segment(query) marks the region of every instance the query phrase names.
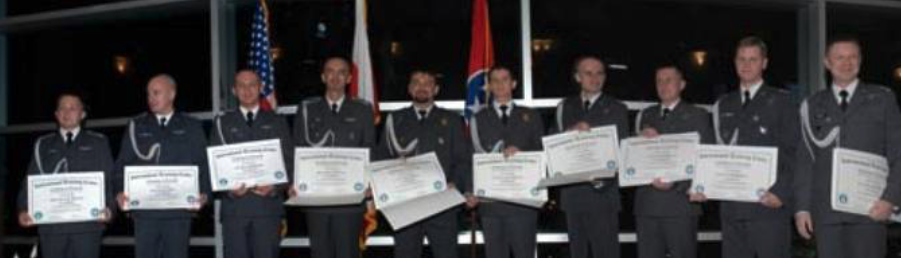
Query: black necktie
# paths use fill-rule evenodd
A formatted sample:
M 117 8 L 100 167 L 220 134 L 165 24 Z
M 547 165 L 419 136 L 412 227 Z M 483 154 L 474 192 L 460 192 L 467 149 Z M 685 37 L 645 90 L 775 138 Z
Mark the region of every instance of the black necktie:
M 746 107 L 749 103 L 751 100 L 750 90 L 745 90 L 744 92 L 743 90 L 744 101 L 742 104 L 742 108 Z
M 333 114 L 338 114 L 338 107 L 337 103 L 335 103 L 331 105 L 331 110 Z
M 506 105 L 502 105 L 499 107 L 501 111 L 501 120 L 504 125 L 506 125 L 508 121 L 508 116 L 507 111 L 509 107 Z
M 74 135 L 70 130 L 68 133 L 67 131 L 65 135 L 66 137 L 66 145 L 71 145 L 73 143 L 74 139 Z
M 161 117 L 159 120 L 159 125 L 161 129 L 165 129 L 166 127 L 166 123 L 167 121 L 166 117 Z
M 584 103 L 584 108 L 587 112 L 591 106 L 591 101 L 589 100 L 585 100 Z
M 840 100 L 840 104 L 839 102 L 842 111 L 846 111 L 848 105 L 848 101 L 849 93 L 847 90 L 842 90 L 839 92 Z
M 671 111 L 669 108 L 664 108 L 662 114 L 662 120 L 666 120 L 668 116 Z
M 250 111 L 246 113 L 246 122 L 248 126 L 252 126 L 254 121 L 254 113 L 251 111 Z
M 418 111 L 419 117 L 419 122 L 422 123 L 424 122 L 427 116 L 427 111 L 425 110 L 420 110 Z

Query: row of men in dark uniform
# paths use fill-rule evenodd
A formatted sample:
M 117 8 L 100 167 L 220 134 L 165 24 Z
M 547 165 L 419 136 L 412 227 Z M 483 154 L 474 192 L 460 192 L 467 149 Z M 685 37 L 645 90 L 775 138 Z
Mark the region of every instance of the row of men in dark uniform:
M 325 61 L 321 78 L 326 87 L 324 96 L 306 99 L 298 105 L 292 131 L 283 117 L 260 109 L 260 78 L 251 71 L 239 71 L 232 90 L 241 107 L 216 117 L 207 139 L 198 121 L 173 109 L 177 85 L 172 77 L 162 74 L 151 79 L 146 90 L 149 111 L 130 120 L 117 160 L 113 162 L 105 136 L 79 127 L 85 116 L 82 100 L 73 94 L 60 96 L 56 113 L 59 130 L 36 140 L 28 174 L 64 173 L 70 171 L 105 171 L 114 190 L 109 193 L 120 207 L 128 200 L 121 187 L 123 166 L 141 165 L 197 165 L 203 172 L 201 182 L 208 182 L 204 147 L 268 139 L 281 139 L 287 169 L 291 172 L 293 147 L 371 147 L 374 161 L 436 152 L 450 185 L 466 196 L 466 208 L 478 208 L 485 237 L 487 257 L 530 257 L 535 254 L 538 209 L 497 201 L 481 200 L 472 194 L 471 154 L 481 152 L 500 152 L 510 157 L 520 151 L 542 150 L 541 137 L 549 133 L 584 131 L 597 126 L 616 125 L 619 135 L 650 137 L 674 133 L 697 132 L 705 144 L 777 147 L 779 151 L 778 180 L 756 203 L 721 202 L 722 258 L 790 257 L 793 219 L 796 231 L 804 238 L 816 238 L 819 257 L 884 257 L 886 250 L 886 221 L 901 199 L 901 165 L 901 118 L 893 92 L 882 86 L 861 82 L 858 77 L 861 60 L 861 44 L 853 38 L 840 38 L 828 43 L 825 65 L 831 75 L 831 86 L 810 96 L 800 105 L 785 91 L 768 85 L 762 78 L 768 62 L 766 43 L 750 36 L 737 43 L 735 62 L 740 88 L 716 100 L 711 114 L 679 97 L 687 84 L 682 72 L 676 65 L 659 66 L 654 77 L 660 103 L 641 110 L 630 133 L 627 106 L 602 91 L 607 74 L 603 60 L 595 56 L 583 56 L 574 61 L 573 76 L 581 92 L 560 102 L 549 130 L 536 110 L 513 103 L 512 92 L 518 86 L 510 69 L 499 66 L 488 71 L 488 88 L 494 100 L 474 114 L 469 134 L 459 113 L 436 106 L 434 102 L 440 88 L 434 74 L 423 70 L 411 73 L 408 91 L 413 105 L 386 115 L 384 133 L 377 137 L 371 104 L 345 95 L 351 76 L 351 65 L 346 59 L 335 57 Z M 652 185 L 639 187 L 634 200 L 639 257 L 696 257 L 698 218 L 705 195 L 689 191 L 690 182 L 667 182 L 657 179 Z M 277 185 L 235 189 L 221 195 L 225 257 L 278 257 L 279 250 L 278 224 L 284 216 L 283 198 L 297 195 L 292 187 Z M 620 257 L 619 231 L 620 193 L 615 178 L 559 187 L 561 207 L 566 216 L 571 257 Z M 839 146 L 886 156 L 892 166 L 887 188 L 868 216 L 835 212 L 829 205 L 831 151 Z M 367 207 L 365 203 L 347 206 L 304 208 L 313 258 L 360 257 L 358 236 Z M 187 257 L 192 212 L 197 210 L 172 211 L 133 211 L 137 258 Z M 422 257 L 424 236 L 428 239 L 434 258 L 457 258 L 458 215 L 465 207 L 456 207 L 394 232 L 396 258 Z M 103 222 L 111 219 L 116 203 L 110 203 L 101 223 L 77 223 L 38 227 L 44 257 L 98 257 Z M 32 225 L 22 193 L 20 201 L 20 224 Z M 204 202 L 211 199 L 209 185 L 203 184 Z M 829 136 L 836 128 L 841 128 L 840 136 Z

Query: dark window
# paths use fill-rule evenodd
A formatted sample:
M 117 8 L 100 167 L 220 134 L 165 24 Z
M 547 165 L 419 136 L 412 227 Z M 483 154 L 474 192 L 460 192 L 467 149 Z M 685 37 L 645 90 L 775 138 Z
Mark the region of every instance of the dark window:
M 158 73 L 168 73 L 174 77 L 178 85 L 176 108 L 185 111 L 209 111 L 211 107 L 211 87 L 209 14 L 204 9 L 167 14 L 135 17 L 125 20 L 116 20 L 90 24 L 57 27 L 35 31 L 16 32 L 8 35 L 9 58 L 9 124 L 52 121 L 52 113 L 55 107 L 55 96 L 62 91 L 76 90 L 84 94 L 88 105 L 90 118 L 130 116 L 146 110 L 146 84 L 149 78 Z
M 535 97 L 559 97 L 577 93 L 578 88 L 573 79 L 572 61 L 579 55 L 592 54 L 603 56 L 607 65 L 607 80 L 605 91 L 621 99 L 656 101 L 654 70 L 656 65 L 665 62 L 675 62 L 684 68 L 688 84 L 684 96 L 689 102 L 712 103 L 717 96 L 735 88 L 734 54 L 737 41 L 745 36 L 756 35 L 764 39 L 770 48 L 769 65 L 765 76 L 768 83 L 783 87 L 797 83 L 797 22 L 795 6 L 751 4 L 736 5 L 697 1 L 586 1 L 564 0 L 560 1 L 532 1 L 532 15 Z

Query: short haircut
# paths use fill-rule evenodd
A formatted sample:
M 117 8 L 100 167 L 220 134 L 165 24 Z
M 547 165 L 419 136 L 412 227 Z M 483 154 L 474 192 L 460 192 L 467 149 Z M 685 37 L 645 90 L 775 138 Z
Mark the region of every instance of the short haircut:
M 486 75 L 487 75 L 487 80 L 485 81 L 490 81 L 491 79 L 491 75 L 499 71 L 506 71 L 511 75 L 509 76 L 515 80 L 514 76 L 515 76 L 511 69 L 509 67 L 502 65 L 495 65 L 489 69 Z
M 764 58 L 768 58 L 768 48 L 764 40 L 759 37 L 755 36 L 748 36 L 743 38 L 739 41 L 737 45 L 736 50 L 743 48 L 752 47 L 757 47 Z
M 859 40 L 856 36 L 844 34 L 840 35 L 838 35 L 831 38 L 829 40 L 827 43 L 825 51 L 826 51 L 827 55 L 829 51 L 835 44 L 842 43 L 850 43 L 857 46 L 858 48 L 862 50 L 861 44 Z
M 352 69 L 352 65 L 351 60 L 343 56 L 338 55 L 334 55 L 326 58 L 322 63 L 322 69 L 324 72 L 325 66 L 329 61 L 333 60 L 337 60 L 341 61 L 347 65 L 349 69 Z
M 685 80 L 685 75 L 683 71 L 677 63 L 671 62 L 665 62 L 656 66 L 655 71 L 655 73 L 665 69 L 672 69 L 676 71 L 676 72 L 682 80 Z
M 578 72 L 578 68 L 581 63 L 586 60 L 592 59 L 604 64 L 604 63 L 603 59 L 599 56 L 594 54 L 585 54 L 587 55 L 583 55 L 579 56 L 574 60 L 572 69 L 574 74 Z
M 415 69 L 411 71 L 409 75 L 409 79 L 412 80 L 412 77 L 418 74 L 421 74 L 429 77 L 432 78 L 435 83 L 438 84 L 438 74 L 432 71 L 424 69 Z
M 86 104 L 85 106 L 84 100 L 81 94 L 73 91 L 67 91 L 65 92 L 61 92 L 61 93 L 57 95 L 56 102 L 56 106 L 57 110 L 59 108 L 59 104 L 62 99 L 67 97 L 71 97 L 77 99 L 82 107 L 82 109 L 86 109 Z

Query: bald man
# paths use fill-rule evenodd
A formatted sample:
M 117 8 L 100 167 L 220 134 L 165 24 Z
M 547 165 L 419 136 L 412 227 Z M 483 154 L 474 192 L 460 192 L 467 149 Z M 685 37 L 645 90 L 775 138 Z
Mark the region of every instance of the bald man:
M 204 132 L 199 121 L 175 110 L 174 103 L 177 88 L 175 80 L 170 75 L 162 74 L 152 77 L 147 86 L 147 100 L 149 111 L 134 117 L 129 123 L 124 135 L 116 164 L 116 188 L 119 207 L 124 207 L 128 200 L 127 193 L 123 193 L 124 179 L 124 167 L 129 166 L 197 166 L 199 173 L 199 188 L 201 192 L 201 206 L 205 203 L 210 190 L 205 147 L 206 143 Z M 191 220 L 197 209 L 187 210 L 147 210 L 131 212 L 134 224 L 136 258 L 187 258 L 188 254 Z
M 237 189 L 225 193 L 220 196 L 222 203 L 221 211 L 223 230 L 224 253 L 226 258 L 271 258 L 278 257 L 280 239 L 278 229 L 285 212 L 283 205 L 287 184 L 279 184 Z M 210 134 L 210 144 L 213 146 L 263 140 L 280 139 L 284 162 L 290 178 L 293 167 L 293 142 L 285 119 L 272 111 L 260 109 L 260 90 L 262 86 L 261 80 L 252 70 L 241 70 L 236 75 L 232 93 L 238 98 L 239 109 L 229 111 L 215 118 L 213 128 Z

